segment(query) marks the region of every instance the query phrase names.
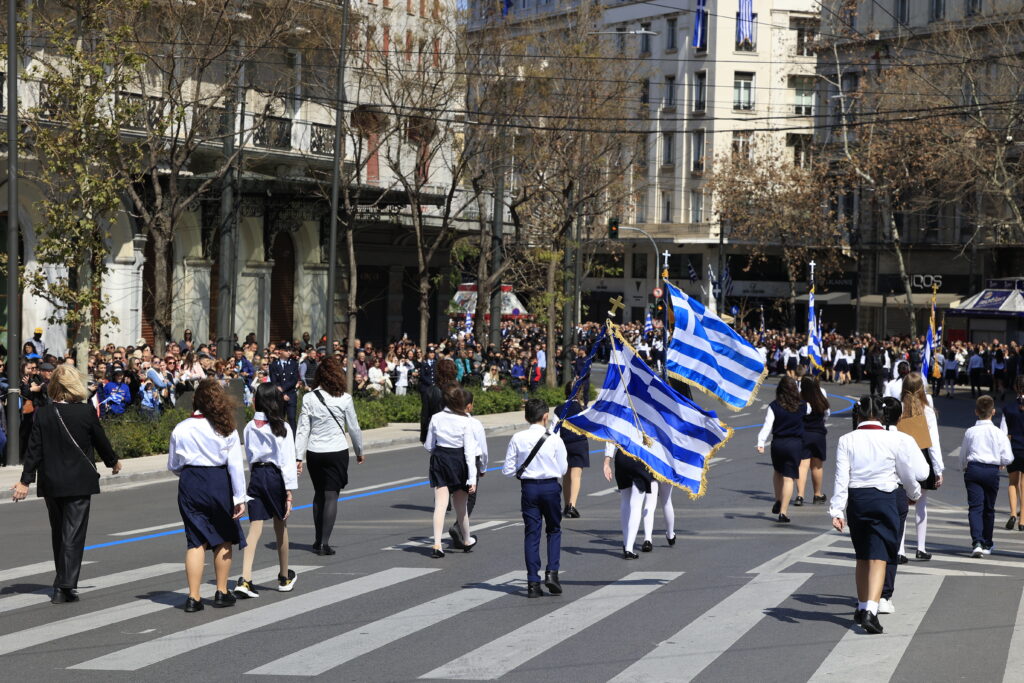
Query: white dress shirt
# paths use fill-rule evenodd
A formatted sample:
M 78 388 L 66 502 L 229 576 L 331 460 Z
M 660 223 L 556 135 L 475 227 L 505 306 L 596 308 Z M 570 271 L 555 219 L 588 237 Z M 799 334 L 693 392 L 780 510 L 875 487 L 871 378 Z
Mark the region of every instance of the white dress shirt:
M 944 470 L 943 456 L 940 444 L 936 413 L 931 404 L 931 395 L 927 396 L 929 404 L 925 406 L 924 413 L 930 437 L 931 444 L 928 455 L 932 463 L 935 474 L 938 476 L 943 474 Z
M 362 455 L 362 436 L 351 396 L 346 393 L 336 397 L 322 390 L 318 389 L 304 395 L 297 423 L 296 444 L 296 459 L 303 462 L 307 450 L 319 453 L 328 453 L 348 449 L 349 438 L 356 457 Z M 317 398 L 316 393 L 323 397 L 324 402 Z M 339 423 L 344 427 L 344 431 L 339 427 Z
M 294 438 L 289 424 L 285 422 L 286 435 L 282 437 L 275 436 L 263 412 L 256 412 L 252 421 L 247 424 L 244 431 L 245 454 L 250 466 L 256 463 L 273 463 L 280 469 L 287 491 L 298 489 Z
M 562 477 L 568 469 L 567 454 L 563 440 L 556 435 L 549 435 L 538 451 L 537 454 L 523 473 L 522 479 L 545 479 Z M 526 429 L 514 434 L 509 443 L 502 471 L 507 476 L 514 476 L 519 467 L 523 464 L 538 441 L 546 432 L 545 426 L 538 424 L 533 424 Z
M 960 453 L 960 461 L 961 469 L 965 469 L 972 462 L 1004 466 L 1013 463 L 1013 456 L 1009 438 L 998 429 L 991 420 L 978 420 L 975 425 L 967 429 L 964 435 Z
M 457 414 L 446 408 L 441 412 L 437 413 L 431 417 L 424 446 L 427 451 L 431 452 L 438 446 L 446 448 L 463 449 L 469 472 L 469 478 L 466 485 L 472 486 L 476 484 L 478 472 L 476 458 L 482 451 L 477 440 L 476 431 L 472 423 L 476 421 L 467 416 Z
M 233 431 L 226 437 L 216 432 L 208 421 L 201 414 L 197 413 L 184 420 L 175 427 L 170 437 L 167 469 L 178 476 L 186 466 L 220 467 L 226 465 L 231 481 L 233 504 L 238 505 L 247 501 L 242 448 L 237 432 Z
M 470 426 L 473 432 L 479 451 L 477 458 L 477 462 L 480 473 L 485 471 L 489 461 L 488 448 L 486 438 L 486 433 L 483 425 L 477 418 L 470 416 L 469 418 Z
M 837 447 L 835 481 L 829 509 L 830 518 L 845 518 L 849 488 L 873 488 L 891 493 L 902 483 L 910 500 L 916 501 L 922 496 L 919 481 L 926 480 L 929 472 L 913 437 L 894 430 L 884 430 L 879 422 L 867 421 L 861 423 L 857 429 L 840 437 Z

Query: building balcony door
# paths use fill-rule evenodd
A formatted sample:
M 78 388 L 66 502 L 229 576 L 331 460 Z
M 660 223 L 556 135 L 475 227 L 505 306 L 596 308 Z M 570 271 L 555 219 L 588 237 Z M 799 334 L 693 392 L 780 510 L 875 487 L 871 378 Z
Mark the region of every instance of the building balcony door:
M 294 298 L 295 266 L 295 249 L 293 240 L 289 231 L 281 230 L 275 235 L 271 253 L 273 264 L 271 275 L 270 314 L 270 342 L 279 342 L 286 339 L 294 340 Z

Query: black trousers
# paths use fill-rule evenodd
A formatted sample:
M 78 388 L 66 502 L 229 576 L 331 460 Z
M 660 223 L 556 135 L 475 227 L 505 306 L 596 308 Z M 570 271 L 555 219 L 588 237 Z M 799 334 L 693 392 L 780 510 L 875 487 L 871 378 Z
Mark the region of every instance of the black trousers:
M 898 557 L 894 557 L 886 566 L 885 579 L 881 596 L 886 599 L 891 599 L 894 593 L 895 581 L 898 565 Z M 897 507 L 899 515 L 899 535 L 901 539 L 904 531 L 909 510 L 909 503 L 905 493 L 905 489 L 901 486 L 897 488 Z
M 45 497 L 51 529 L 51 537 L 56 573 L 54 588 L 72 589 L 77 588 L 83 558 L 89 515 L 91 496 L 78 496 L 74 497 Z
M 297 399 L 297 392 L 292 392 L 286 395 L 289 396 L 289 400 L 285 401 L 284 404 L 286 412 L 286 417 L 287 421 L 292 428 L 293 434 L 294 434 L 297 427 L 296 409 Z
M 882 395 L 888 374 L 886 371 L 882 373 L 875 373 L 870 376 L 870 393 L 873 395 Z

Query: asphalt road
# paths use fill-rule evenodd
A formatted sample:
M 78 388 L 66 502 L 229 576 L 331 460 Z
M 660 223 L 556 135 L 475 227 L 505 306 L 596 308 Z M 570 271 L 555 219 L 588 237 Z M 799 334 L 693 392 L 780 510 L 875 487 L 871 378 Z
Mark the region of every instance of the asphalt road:
M 1002 530 L 1003 512 L 997 518 L 996 553 L 982 560 L 970 559 L 962 477 L 953 469 L 930 503 L 929 547 L 935 559 L 901 567 L 894 600 L 898 613 L 882 618 L 885 636 L 863 636 L 852 628 L 852 548 L 847 537 L 831 530 L 824 505 L 791 508 L 792 525 L 772 522 L 769 457 L 755 454 L 754 442 L 765 404 L 761 401 L 747 410 L 723 416 L 737 431 L 712 463 L 708 496 L 694 502 L 675 492 L 678 543 L 668 548 L 659 511 L 652 551 L 631 562 L 620 559 L 619 498 L 601 476 L 599 453 L 585 472 L 580 519 L 564 521 L 562 572 L 565 595 L 526 600 L 517 484 L 493 472 L 483 479 L 474 524 L 480 525 L 478 551 L 432 560 L 428 554 L 432 498 L 425 480 L 428 455 L 418 448 L 372 453 L 364 465 L 352 465 L 350 489 L 344 492 L 330 558 L 309 553 L 312 527 L 308 508 L 299 509 L 290 521 L 292 565 L 300 571 L 296 590 L 285 595 L 270 589 L 277 567 L 272 535 L 267 532 L 255 566 L 267 590 L 231 609 L 183 614 L 183 542 L 172 482 L 107 492 L 95 498 L 79 604 L 51 606 L 44 592 L 52 579 L 45 508 L 40 500 L 1 506 L 0 557 L 0 658 L 3 680 L 146 681 L 249 681 L 299 675 L 350 681 L 405 681 L 419 678 L 527 681 L 687 681 L 925 680 L 1020 681 L 1024 673 L 1024 616 L 1018 617 L 1024 585 L 1024 533 Z M 944 453 L 954 452 L 971 417 L 968 399 L 938 399 Z M 849 429 L 849 399 L 864 390 L 864 386 L 827 388 L 834 395 L 829 445 Z M 489 440 L 492 465 L 500 465 L 508 437 Z M 309 504 L 312 489 L 303 478 L 296 505 Z M 826 492 L 831 492 L 831 462 L 826 471 Z

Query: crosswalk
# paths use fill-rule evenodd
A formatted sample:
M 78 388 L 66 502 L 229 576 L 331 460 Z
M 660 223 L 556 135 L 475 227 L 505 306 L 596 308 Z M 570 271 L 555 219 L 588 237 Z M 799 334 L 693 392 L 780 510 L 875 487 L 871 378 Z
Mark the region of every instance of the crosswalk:
M 346 667 L 362 667 L 383 673 L 403 646 L 468 629 L 446 642 L 444 660 L 403 657 L 404 664 L 419 669 L 398 679 L 495 680 L 512 677 L 531 663 L 607 639 L 629 639 L 633 653 L 628 660 L 610 657 L 601 679 L 616 682 L 722 680 L 718 668 L 738 657 L 759 657 L 775 640 L 763 641 L 765 629 L 785 629 L 797 622 L 780 614 L 806 605 L 807 596 L 820 596 L 825 627 L 815 630 L 814 661 L 800 680 L 847 681 L 859 676 L 861 662 L 871 660 L 871 680 L 886 681 L 896 678 L 932 607 L 955 596 L 966 576 L 1002 587 L 1016 621 L 993 629 L 992 639 L 1005 641 L 1007 672 L 1024 669 L 1024 595 L 1015 581 L 1024 580 L 1024 562 L 1010 554 L 1024 551 L 1024 534 L 1001 534 L 996 541 L 1003 551 L 983 560 L 968 558 L 965 543 L 935 546 L 933 560 L 901 566 L 897 587 L 897 613 L 883 617 L 886 634 L 871 638 L 848 626 L 853 604 L 835 592 L 837 576 L 848 591 L 853 560 L 847 536 L 829 532 L 807 540 L 747 572 L 726 577 L 686 570 L 685 554 L 677 571 L 645 571 L 642 563 L 628 563 L 601 580 L 579 577 L 569 569 L 565 596 L 537 601 L 523 601 L 524 575 L 519 569 L 467 584 L 460 578 L 467 565 L 422 562 L 413 554 L 390 567 L 353 574 L 316 565 L 293 565 L 304 578 L 296 591 L 242 602 L 236 609 L 182 616 L 178 611 L 186 590 L 147 590 L 138 586 L 181 581 L 181 564 L 162 563 L 101 574 L 105 562 L 92 563 L 80 590 L 97 594 L 68 610 L 38 607 L 47 597 L 41 592 L 13 593 L 0 598 L 0 610 L 13 618 L 0 620 L 0 657 L 44 652 L 63 657 L 58 666 L 70 675 L 130 671 L 133 678 L 168 678 L 171 668 L 211 654 L 237 658 L 227 664 L 248 677 L 318 677 L 349 680 Z M 721 592 L 699 609 L 663 611 L 679 619 L 646 632 L 622 632 L 617 625 L 622 615 L 646 614 L 654 605 L 683 602 L 710 589 L 708 585 L 721 587 Z M 52 564 L 43 562 L 0 571 L 9 582 L 52 571 Z M 958 516 L 936 514 L 932 536 L 964 534 Z M 254 644 L 259 634 L 288 643 L 286 648 L 231 648 L 226 642 L 241 636 Z M 345 618 L 321 620 L 338 626 L 333 633 L 315 632 L 301 626 L 329 614 L 345 614 Z M 115 634 L 98 645 L 83 645 L 78 639 L 97 633 Z M 276 566 L 255 571 L 257 585 L 275 579 Z M 501 616 L 507 608 L 518 616 L 505 623 Z M 440 593 L 437 586 L 448 579 L 452 589 Z M 491 627 L 472 632 L 482 618 Z M 379 601 L 381 595 L 401 595 L 400 599 Z M 202 590 L 207 598 L 214 588 L 207 583 Z

